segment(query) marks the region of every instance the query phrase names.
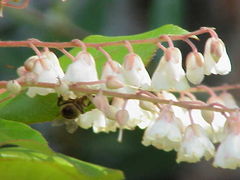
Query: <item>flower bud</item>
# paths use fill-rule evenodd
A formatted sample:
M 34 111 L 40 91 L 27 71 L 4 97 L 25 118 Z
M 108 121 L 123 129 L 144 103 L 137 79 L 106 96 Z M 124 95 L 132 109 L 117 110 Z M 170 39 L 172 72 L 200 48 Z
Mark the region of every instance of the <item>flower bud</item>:
M 8 91 L 12 94 L 16 94 L 20 92 L 21 90 L 21 85 L 15 80 L 11 80 L 10 82 L 9 80 L 6 87 L 7 91 Z
M 107 97 L 103 95 L 101 91 L 93 98 L 93 99 L 92 101 L 95 106 L 100 110 L 103 112 L 106 112 L 107 111 L 109 107 L 109 103 Z
M 106 80 L 106 87 L 110 89 L 118 89 L 124 87 L 124 84 L 120 81 L 116 78 L 118 77 L 112 76 L 108 76 Z
M 26 68 L 24 66 L 20 66 L 22 67 L 17 68 L 17 73 L 20 77 L 25 75 L 27 72 Z
M 196 52 L 192 52 L 190 53 L 189 53 L 186 59 L 186 75 L 189 81 L 194 84 L 200 84 L 204 78 L 204 59 L 201 53 Z
M 128 123 L 129 118 L 129 114 L 127 110 L 123 109 L 119 110 L 116 114 L 116 119 L 118 123 L 120 126 L 121 127 L 125 125 L 126 125 L 127 121 Z
M 212 111 L 207 110 L 203 110 L 202 109 L 201 114 L 205 121 L 206 121 L 210 124 L 211 124 L 214 118 L 214 112 Z
M 113 106 L 120 109 L 122 108 L 125 102 L 125 100 L 121 98 L 115 97 L 114 97 L 111 104 Z
M 159 110 L 156 105 L 151 102 L 141 100 L 139 104 L 139 106 L 143 109 L 147 111 L 154 112 L 158 112 Z
M 28 71 L 32 72 L 36 62 L 39 58 L 38 56 L 32 56 L 30 57 L 24 62 L 24 66 L 26 70 L 27 71 Z

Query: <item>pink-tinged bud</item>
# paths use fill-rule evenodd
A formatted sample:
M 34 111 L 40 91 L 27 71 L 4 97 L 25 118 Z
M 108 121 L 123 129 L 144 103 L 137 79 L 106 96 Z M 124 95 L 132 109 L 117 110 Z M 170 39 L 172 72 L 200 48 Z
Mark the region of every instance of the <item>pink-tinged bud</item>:
M 198 52 L 191 52 L 187 55 L 186 62 L 186 75 L 189 81 L 194 84 L 200 84 L 204 78 L 204 59 L 202 54 Z
M 104 83 L 103 88 L 105 89 L 117 92 L 124 93 L 132 93 L 135 91 L 131 89 L 130 88 L 125 86 L 125 79 L 123 73 L 123 69 L 121 65 L 118 62 L 114 61 L 107 61 L 104 65 L 102 73 L 101 80 L 106 80 L 106 81 L 110 78 L 114 79 L 117 83 L 118 85 L 116 86 L 124 85 L 123 87 L 119 88 L 114 88 L 116 89 L 106 87 L 106 86 Z
M 106 87 L 110 89 L 118 89 L 124 87 L 124 84 L 120 81 L 118 80 L 116 76 L 108 76 L 106 80 Z
M 90 53 L 86 52 L 81 52 L 76 56 L 76 60 L 73 63 L 69 65 L 66 71 L 64 79 L 70 82 L 85 82 L 98 81 L 98 78 L 96 68 L 95 61 L 93 57 Z
M 23 76 L 28 72 L 24 66 L 20 66 L 22 67 L 17 68 L 17 73 L 20 77 Z
M 204 54 L 205 64 L 204 66 L 206 75 L 214 74 L 218 74 L 223 75 L 228 74 L 231 70 L 231 64 L 228 56 L 226 50 L 225 46 L 221 39 L 212 37 L 208 39 L 205 46 L 205 50 Z
M 16 94 L 20 92 L 21 90 L 21 85 L 17 82 L 19 81 L 14 80 L 10 80 L 12 81 L 8 81 L 6 88 L 8 92 L 10 92 L 12 94 Z
M 171 89 L 182 90 L 189 88 L 189 85 L 185 77 L 185 73 L 182 67 L 182 56 L 180 50 L 177 48 L 168 48 L 165 53 L 163 57 L 161 59 L 158 66 L 153 74 L 152 79 L 152 83 L 151 85 L 153 90 L 167 90 Z
M 103 95 L 101 91 L 93 98 L 93 99 L 92 101 L 95 106 L 100 110 L 103 112 L 106 112 L 107 111 L 109 107 L 109 103 L 107 97 Z
M 132 86 L 140 87 L 141 88 L 145 88 L 145 89 L 149 87 L 151 83 L 151 79 L 143 63 L 141 57 L 134 53 L 131 53 L 126 56 L 125 56 L 123 64 L 124 70 L 125 71 L 123 71 L 126 82 L 128 84 Z
M 155 112 L 155 113 L 159 111 L 159 110 L 156 105 L 151 102 L 146 101 L 142 101 L 142 99 L 139 104 L 139 106 L 143 109 L 147 111 L 154 112 Z
M 115 97 L 114 97 L 111 104 L 113 106 L 120 109 L 122 108 L 125 102 L 125 100 L 121 98 Z
M 36 61 L 40 60 L 39 59 L 39 57 L 37 56 L 33 56 L 29 57 L 24 63 L 24 66 L 26 70 L 27 71 L 31 71 L 29 72 L 33 71 Z
M 120 126 L 121 127 L 122 127 L 127 124 L 127 123 L 129 120 L 129 114 L 127 110 L 123 109 L 121 110 L 119 110 L 116 114 L 116 119 L 118 123 Z

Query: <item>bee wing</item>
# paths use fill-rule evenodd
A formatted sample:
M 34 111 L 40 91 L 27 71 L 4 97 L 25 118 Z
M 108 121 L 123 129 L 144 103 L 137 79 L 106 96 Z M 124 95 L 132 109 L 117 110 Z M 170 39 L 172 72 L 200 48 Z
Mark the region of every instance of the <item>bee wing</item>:
M 78 125 L 75 120 L 76 119 L 72 120 L 69 120 L 65 121 L 66 129 L 68 132 L 72 134 L 73 133 L 78 129 Z

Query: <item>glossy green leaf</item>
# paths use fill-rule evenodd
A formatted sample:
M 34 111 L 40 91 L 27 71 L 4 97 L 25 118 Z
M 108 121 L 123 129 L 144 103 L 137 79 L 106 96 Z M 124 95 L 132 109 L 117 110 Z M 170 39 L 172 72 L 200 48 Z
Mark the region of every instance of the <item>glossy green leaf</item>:
M 9 101 L 4 106 L 0 108 L 0 118 L 27 123 L 27 124 L 32 123 L 51 121 L 55 119 L 58 114 L 57 99 L 57 95 L 55 94 L 50 94 L 46 96 L 37 96 L 33 98 L 28 97 L 25 93 L 22 93 L 17 96 Z
M 28 180 L 44 180 L 48 179 L 55 180 L 113 180 L 120 180 L 124 179 L 122 171 L 110 169 L 100 166 L 81 161 L 61 154 L 48 155 L 30 150 L 21 148 L 2 148 L 0 151 L 0 179 L 9 180 L 15 179 Z
M 169 24 L 144 33 L 134 35 L 110 37 L 98 35 L 93 35 L 86 37 L 83 41 L 87 43 L 91 43 L 110 42 L 124 40 L 137 40 L 153 38 L 159 37 L 160 35 L 167 34 L 172 34 L 176 35 L 181 34 L 185 34 L 189 32 L 177 26 Z M 141 57 L 145 64 L 147 64 L 152 58 L 154 56 L 157 49 L 156 45 L 152 44 L 135 44 L 134 46 L 133 44 L 134 52 L 137 53 Z M 109 46 L 103 48 L 110 54 L 113 59 L 121 63 L 123 62 L 123 59 L 128 52 L 126 48 L 123 46 Z M 96 61 L 98 72 L 100 74 L 103 65 L 106 60 L 105 56 L 100 52 L 94 48 L 88 48 L 88 52 L 90 52 L 94 57 Z M 66 69 L 67 65 L 72 62 L 67 58 L 69 57 L 63 56 L 60 60 L 63 69 Z M 69 52 L 73 55 L 75 55 L 82 49 L 78 48 L 74 48 Z
M 48 153 L 52 153 L 52 150 L 48 147 L 48 143 L 47 142 L 44 138 L 39 132 L 24 124 L 19 122 L 10 121 L 2 119 L 0 119 L 0 146 L 7 145 L 16 145 L 27 148 L 36 150 L 41 152 Z

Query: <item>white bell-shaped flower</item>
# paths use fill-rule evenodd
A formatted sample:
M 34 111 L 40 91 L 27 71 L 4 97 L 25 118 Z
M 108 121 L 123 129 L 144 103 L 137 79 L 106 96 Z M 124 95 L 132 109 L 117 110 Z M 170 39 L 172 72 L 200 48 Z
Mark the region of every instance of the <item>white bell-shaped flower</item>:
M 205 47 L 204 55 L 205 63 L 204 68 L 205 66 L 205 74 L 207 75 L 214 74 L 218 74 L 223 75 L 228 74 L 231 70 L 231 64 L 224 44 L 222 40 L 218 38 L 212 37 L 207 40 Z
M 40 83 L 58 83 L 59 79 L 58 79 L 59 77 L 52 65 L 51 61 L 45 57 L 43 55 L 40 59 L 38 56 L 31 56 L 25 63 L 25 67 L 30 70 L 29 73 L 34 73 L 36 76 L 35 82 Z M 30 87 L 27 92 L 27 95 L 31 97 L 33 97 L 37 94 L 42 95 L 46 95 L 50 93 L 54 93 L 55 91 L 55 90 L 50 88 L 46 88 Z M 28 76 L 28 73 L 26 73 L 26 76 Z
M 204 78 L 204 59 L 202 54 L 198 52 L 191 52 L 187 55 L 186 62 L 186 76 L 189 81 L 194 84 L 200 84 Z
M 151 122 L 157 118 L 157 114 L 155 111 L 155 113 L 144 110 L 139 106 L 139 100 L 128 100 L 126 104 L 125 108 L 129 113 L 129 120 L 126 124 L 126 127 L 130 129 L 134 129 L 137 126 L 142 129 L 146 128 Z
M 80 82 L 85 82 L 98 81 L 98 77 L 96 69 L 95 61 L 93 57 L 90 53 L 84 51 L 77 54 L 76 59 L 72 64 L 71 63 L 68 67 L 65 74 L 64 80 L 75 83 Z
M 180 50 L 177 48 L 168 48 L 165 52 L 163 57 L 161 59 L 158 66 L 153 74 L 152 78 L 152 82 L 151 86 L 153 90 L 166 90 L 170 89 L 183 90 L 189 88 L 189 85 L 186 79 L 184 69 L 183 71 L 182 64 L 182 56 Z
M 49 51 L 46 51 L 42 53 L 43 58 L 44 56 L 51 62 L 52 66 L 52 67 L 55 71 L 59 79 L 62 79 L 64 77 L 64 73 L 60 65 L 59 61 L 57 57 L 53 52 Z
M 107 118 L 102 111 L 101 111 L 97 109 L 93 109 L 93 110 L 87 112 L 83 114 L 81 114 L 77 121 L 78 125 L 83 128 L 86 129 L 93 127 L 93 131 L 94 133 L 105 132 L 116 131 L 117 125 L 116 127 L 116 122 Z
M 183 128 L 187 127 L 190 123 L 190 122 L 189 118 L 185 118 L 188 116 L 186 116 L 186 112 L 183 108 L 176 106 L 173 105 L 170 107 L 175 116 L 182 122 Z M 178 99 L 175 96 L 175 95 L 171 93 L 166 91 L 162 91 L 161 98 L 168 100 L 176 101 L 177 103 Z
M 162 149 L 166 151 L 170 151 L 174 149 L 177 150 L 182 139 L 181 127 L 182 125 L 179 119 L 174 116 L 173 112 L 166 110 L 162 110 L 164 111 L 160 112 L 159 117 L 150 123 L 150 124 L 145 131 L 143 137 L 142 144 L 146 146 L 152 145 L 159 149 Z
M 233 112 L 235 113 L 231 113 L 228 119 L 225 129 L 226 136 L 225 137 L 221 142 L 217 150 L 213 164 L 214 166 L 219 167 L 231 169 L 236 169 L 234 168 L 240 167 L 240 119 L 239 112 Z
M 240 167 L 240 134 L 230 133 L 232 134 L 228 134 L 227 136 L 221 143 L 217 150 L 213 164 L 214 166 L 218 167 L 231 169 L 235 169 L 238 167 Z
M 138 87 L 143 89 L 147 89 L 150 87 L 151 83 L 151 79 L 143 63 L 141 57 L 134 53 L 131 53 L 126 56 L 125 56 L 123 64 L 124 70 L 123 68 L 123 73 L 127 84 L 133 86 Z
M 178 163 L 182 161 L 191 162 L 195 162 L 200 161 L 200 160 L 203 156 L 207 160 L 213 157 L 215 149 L 214 146 L 205 133 L 205 132 L 201 126 L 199 125 L 194 124 L 189 126 L 188 126 L 185 131 L 184 137 L 177 155 L 177 161 Z

